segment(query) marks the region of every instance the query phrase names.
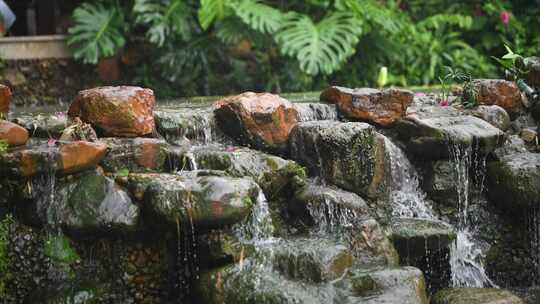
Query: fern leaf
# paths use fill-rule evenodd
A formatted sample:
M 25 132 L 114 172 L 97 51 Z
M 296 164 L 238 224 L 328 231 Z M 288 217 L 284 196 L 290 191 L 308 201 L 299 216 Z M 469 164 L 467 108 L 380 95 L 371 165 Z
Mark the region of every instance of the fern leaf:
M 183 0 L 164 0 L 160 1 L 150 0 L 135 0 L 133 11 L 136 17 L 136 23 L 143 25 L 147 25 L 149 28 L 146 35 L 149 41 L 159 46 L 163 46 L 166 40 L 175 34 L 185 40 L 191 39 L 191 13 L 189 8 Z
M 106 6 L 101 3 L 84 3 L 74 11 L 73 16 L 74 25 L 69 30 L 69 34 L 68 45 L 72 47 L 74 56 L 77 60 L 81 60 L 85 63 L 96 64 L 100 58 L 107 57 L 115 55 L 118 50 L 123 47 L 125 43 L 124 34 L 124 24 L 123 15 L 117 6 Z
M 219 20 L 224 19 L 228 1 L 226 0 L 200 0 L 200 8 L 198 12 L 198 16 L 199 22 L 202 28 L 206 30 L 215 20 Z
M 336 12 L 315 24 L 308 16 L 294 13 L 291 13 L 286 17 L 280 30 L 276 36 L 277 41 L 281 47 L 281 51 L 287 55 L 296 57 L 300 64 L 301 70 L 311 75 L 326 74 L 330 74 L 338 69 L 355 51 L 355 46 L 358 42 L 358 37 L 361 33 L 361 23 L 349 13 L 345 12 Z

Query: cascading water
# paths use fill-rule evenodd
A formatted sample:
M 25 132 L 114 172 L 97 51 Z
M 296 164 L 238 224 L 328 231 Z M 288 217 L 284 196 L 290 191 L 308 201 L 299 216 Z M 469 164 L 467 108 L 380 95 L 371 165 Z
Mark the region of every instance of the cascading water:
M 540 276 L 539 278 L 540 270 L 540 210 L 537 208 L 533 208 L 529 214 L 527 220 L 527 229 L 529 233 L 527 234 L 529 237 L 530 255 L 532 259 L 534 277 L 532 284 L 537 287 L 540 283 Z
M 483 261 L 485 255 L 479 243 L 474 237 L 474 227 L 471 225 L 469 217 L 469 207 L 471 196 L 472 179 L 470 173 L 472 168 L 477 174 L 478 184 L 483 185 L 485 158 L 479 156 L 474 150 L 472 146 L 462 147 L 451 143 L 450 148 L 451 159 L 453 163 L 457 189 L 458 203 L 457 238 L 451 248 L 450 260 L 452 272 L 452 283 L 454 287 L 497 287 L 488 277 L 484 268 Z M 481 185 L 479 191 L 483 191 Z

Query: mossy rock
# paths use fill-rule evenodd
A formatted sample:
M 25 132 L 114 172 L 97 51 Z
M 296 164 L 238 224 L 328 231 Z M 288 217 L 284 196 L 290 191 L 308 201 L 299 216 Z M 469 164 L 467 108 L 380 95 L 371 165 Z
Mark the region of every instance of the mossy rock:
M 507 290 L 490 288 L 449 288 L 437 292 L 432 299 L 431 303 L 434 304 L 502 304 L 500 303 L 509 304 L 525 304 L 522 300 Z

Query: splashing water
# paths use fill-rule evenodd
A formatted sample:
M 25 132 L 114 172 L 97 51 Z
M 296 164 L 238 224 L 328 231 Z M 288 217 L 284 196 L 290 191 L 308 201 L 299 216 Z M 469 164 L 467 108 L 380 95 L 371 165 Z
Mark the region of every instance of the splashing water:
M 490 279 L 487 275 L 483 263 L 485 255 L 478 241 L 474 236 L 474 227 L 470 224 L 469 213 L 470 193 L 471 181 L 470 170 L 485 164 L 485 158 L 479 159 L 478 153 L 474 153 L 473 147 L 469 146 L 464 148 L 451 143 L 449 150 L 454 167 L 458 198 L 458 219 L 457 228 L 458 232 L 456 241 L 451 248 L 450 259 L 452 274 L 452 283 L 454 287 L 498 287 Z M 483 183 L 485 170 L 475 170 L 480 177 L 480 183 Z
M 251 211 L 251 216 L 247 224 L 235 227 L 236 233 L 240 240 L 249 243 L 259 244 L 270 243 L 276 240 L 273 236 L 274 232 L 274 228 L 267 200 L 262 190 L 259 190 L 256 201 Z
M 323 203 L 317 204 L 308 204 L 307 209 L 316 226 L 315 227 L 315 233 L 320 234 L 328 234 L 326 233 L 334 234 L 340 232 L 345 227 L 353 227 L 357 222 L 360 215 L 356 210 L 344 207 L 331 202 L 325 197 Z

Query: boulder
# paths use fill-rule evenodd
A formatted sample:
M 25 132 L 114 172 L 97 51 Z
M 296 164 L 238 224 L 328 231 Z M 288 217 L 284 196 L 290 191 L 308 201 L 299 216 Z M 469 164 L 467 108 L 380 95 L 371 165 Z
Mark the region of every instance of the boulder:
M 268 199 L 274 198 L 284 195 L 291 190 L 295 182 L 305 179 L 305 172 L 303 168 L 295 162 L 247 148 L 237 147 L 207 146 L 201 146 L 196 148 L 192 148 L 189 152 L 183 154 L 181 159 L 182 164 L 180 168 L 215 170 L 219 170 L 227 172 L 230 176 L 237 177 L 241 177 L 248 176 L 252 178 L 260 185 Z
M 507 131 L 510 127 L 510 117 L 506 111 L 501 107 L 497 105 L 480 105 L 473 111 L 473 115 L 484 120 L 492 125 L 497 128 L 503 131 Z
M 83 141 L 76 141 L 63 144 L 61 144 L 59 149 L 60 159 L 60 169 L 63 174 L 69 174 L 86 170 L 95 167 L 105 156 L 107 152 L 107 145 L 103 143 L 94 143 Z
M 0 120 L 0 140 L 5 140 L 9 146 L 17 146 L 24 145 L 28 141 L 29 137 L 28 131 L 22 127 L 14 123 L 4 120 Z
M 63 178 L 59 180 L 55 189 L 54 201 L 50 201 L 49 195 L 41 195 L 35 198 L 35 209 L 40 220 L 51 227 L 61 227 L 68 232 L 78 234 L 115 233 L 132 232 L 138 229 L 140 222 L 140 211 L 138 206 L 133 203 L 128 193 L 117 185 L 109 178 L 94 172 L 88 172 L 74 178 Z
M 458 198 L 458 185 L 456 185 L 457 176 L 456 171 L 454 160 L 448 160 L 434 160 L 423 162 L 422 167 L 423 175 L 422 173 L 421 187 L 428 195 L 432 199 L 439 204 L 449 207 L 457 207 Z
M 385 153 L 384 136 L 376 132 L 374 127 L 365 123 L 355 122 L 343 123 L 335 121 L 312 121 L 299 123 L 291 132 L 290 147 L 290 157 L 306 167 L 311 175 L 323 177 L 325 180 L 346 190 L 354 192 L 360 195 L 375 198 L 384 191 Z
M 113 173 L 125 170 L 132 173 L 154 171 L 161 172 L 165 171 L 168 166 L 166 161 L 169 154 L 169 146 L 166 141 L 160 139 L 148 138 L 103 138 L 102 142 L 106 144 L 108 148 L 108 153 L 103 159 L 100 164 L 106 172 L 111 172 Z
M 176 231 L 178 225 L 191 224 L 198 229 L 212 229 L 234 224 L 243 220 L 249 215 L 252 207 L 257 203 L 260 190 L 259 186 L 250 178 L 235 178 L 223 176 L 209 175 L 214 173 L 200 171 L 184 172 L 180 175 L 164 174 L 129 174 L 130 189 L 138 189 L 133 192 L 143 192 L 145 214 L 149 224 L 171 230 Z
M 59 147 L 55 145 L 50 147 L 46 142 L 41 142 L 33 143 L 27 147 L 10 151 L 0 156 L 0 170 L 5 174 L 20 177 L 30 177 L 39 174 L 52 174 L 56 173 L 63 174 L 71 174 L 89 169 L 95 167 L 103 158 L 107 151 L 107 146 L 102 143 L 93 143 L 81 141 L 73 142 L 61 143 Z
M 222 130 L 243 145 L 249 145 L 256 148 L 267 149 L 271 151 L 284 151 L 292 128 L 296 125 L 298 120 L 297 111 L 290 102 L 276 95 L 265 93 L 259 93 L 247 92 L 242 94 L 226 98 L 216 102 L 214 112 Z
M 8 86 L 0 84 L 0 116 L 5 116 L 0 118 L 6 119 L 8 114 L 12 95 L 10 88 Z
M 439 251 L 450 246 L 451 242 L 455 240 L 457 235 L 453 228 L 449 225 L 443 222 L 433 220 L 414 218 L 397 218 L 392 220 L 391 226 L 392 230 L 392 239 L 397 250 L 402 260 L 411 261 L 420 260 L 422 257 L 430 255 L 431 253 Z
M 450 158 L 452 154 L 451 148 L 461 150 L 471 148 L 476 153 L 483 155 L 490 153 L 504 142 L 504 132 L 481 119 L 471 116 L 465 116 L 459 116 L 428 118 L 422 119 L 415 116 L 409 116 L 405 119 L 400 120 L 396 125 L 395 129 L 409 151 L 421 157 L 436 159 L 441 159 Z
M 520 112 L 522 108 L 522 97 L 521 92 L 515 82 L 499 79 L 477 79 L 467 84 L 464 89 L 464 99 L 469 100 L 475 98 L 478 103 L 482 105 L 497 105 L 505 109 L 510 115 L 514 115 Z M 475 96 L 471 96 L 471 92 L 476 92 Z
M 503 289 L 487 288 L 448 288 L 438 291 L 433 297 L 431 303 L 434 304 L 524 304 L 525 302 L 509 291 Z
M 119 87 L 100 87 L 79 92 L 79 93 L 70 107 L 68 113 L 69 117 L 80 117 L 82 121 L 89 123 L 99 132 L 103 135 L 107 136 L 130 137 L 144 136 L 152 133 L 155 127 L 153 113 L 155 102 L 153 91 L 149 89 L 144 89 L 139 87 L 121 86 Z
M 393 88 L 382 90 L 368 88 L 352 89 L 334 86 L 326 89 L 321 93 L 320 100 L 336 104 L 340 112 L 351 119 L 366 121 L 372 123 L 382 126 L 388 126 L 405 115 L 408 107 L 412 103 L 414 95 L 411 91 Z
M 489 198 L 507 210 L 512 211 L 537 208 L 540 204 L 540 164 L 540 153 L 520 152 L 502 156 L 498 160 L 487 163 L 487 176 L 488 194 Z

